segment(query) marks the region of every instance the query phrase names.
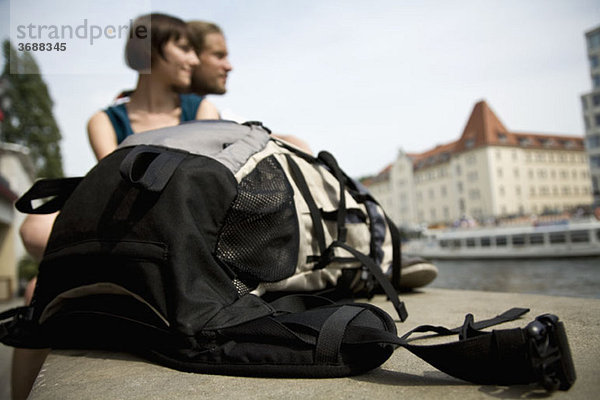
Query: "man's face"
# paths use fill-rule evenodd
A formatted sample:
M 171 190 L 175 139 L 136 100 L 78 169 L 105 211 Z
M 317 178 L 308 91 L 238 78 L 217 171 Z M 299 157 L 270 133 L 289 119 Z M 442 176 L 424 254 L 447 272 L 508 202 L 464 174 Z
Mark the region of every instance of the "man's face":
M 228 73 L 233 69 L 228 59 L 228 54 L 225 39 L 220 33 L 210 33 L 205 36 L 204 49 L 199 55 L 200 63 L 194 70 L 192 78 L 192 91 L 201 95 L 212 94 L 224 94 L 226 91 L 226 84 Z

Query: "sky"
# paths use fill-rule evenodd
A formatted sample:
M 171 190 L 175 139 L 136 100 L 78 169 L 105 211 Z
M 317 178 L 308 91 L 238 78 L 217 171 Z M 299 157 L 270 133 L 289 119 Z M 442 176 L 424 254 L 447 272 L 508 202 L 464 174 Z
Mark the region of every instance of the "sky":
M 510 131 L 584 136 L 580 96 L 592 89 L 584 33 L 600 24 L 600 0 L 456 0 L 452 1 L 412 0 L 221 0 L 217 1 L 83 0 L 0 0 L 0 39 L 12 38 L 13 43 L 41 41 L 34 34 L 19 35 L 18 25 L 69 25 L 75 28 L 86 24 L 87 37 L 52 41 L 68 43 L 65 52 L 34 52 L 54 102 L 54 114 L 63 135 L 61 146 L 67 176 L 82 176 L 96 163 L 85 134 L 87 121 L 96 111 L 106 107 L 121 90 L 135 87 L 136 73 L 127 68 L 123 60 L 124 38 L 103 36 L 92 40 L 91 27 L 125 26 L 132 18 L 150 12 L 162 12 L 188 20 L 199 19 L 217 22 L 225 32 L 234 70 L 230 74 L 226 96 L 209 96 L 221 111 L 249 120 L 259 120 L 275 132 L 295 135 L 308 142 L 314 152 L 329 150 L 347 173 L 356 178 L 377 173 L 396 158 L 399 150 L 418 153 L 458 139 L 476 102 L 484 99 Z

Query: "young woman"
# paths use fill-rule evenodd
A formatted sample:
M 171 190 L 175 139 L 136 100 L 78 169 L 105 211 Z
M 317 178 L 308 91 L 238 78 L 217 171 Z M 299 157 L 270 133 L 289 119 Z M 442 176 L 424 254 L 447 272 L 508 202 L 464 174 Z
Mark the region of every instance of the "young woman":
M 219 119 L 217 108 L 196 94 L 181 94 L 189 90 L 193 68 L 199 65 L 199 59 L 189 42 L 186 23 L 180 19 L 162 14 L 149 14 L 137 18 L 132 25 L 125 51 L 125 57 L 128 65 L 139 73 L 136 88 L 127 96 L 127 101 L 123 101 L 93 115 L 88 123 L 88 137 L 95 156 L 99 160 L 112 152 L 125 137 L 154 129 L 177 125 L 182 122 L 197 119 Z M 49 351 L 44 349 L 15 349 L 13 356 L 12 375 L 12 394 L 14 399 L 25 399 L 28 395 L 35 379 Z M 24 222 L 20 230 L 21 237 L 26 248 L 34 258 L 41 260 L 57 213 L 48 215 L 30 215 Z M 36 279 L 28 284 L 25 295 L 26 304 L 30 302 Z
M 115 149 L 118 144 L 128 136 L 153 129 L 176 125 L 182 122 L 197 119 L 218 119 L 219 115 L 215 107 L 200 96 L 192 94 L 181 94 L 189 90 L 193 70 L 200 62 L 189 41 L 186 23 L 177 18 L 161 14 L 151 14 L 137 18 L 132 25 L 132 30 L 126 46 L 126 60 L 128 65 L 139 73 L 137 86 L 128 96 L 128 101 L 110 107 L 95 114 L 88 123 L 88 136 L 96 157 L 100 159 Z M 150 32 L 151 42 L 143 32 Z M 135 34 L 142 31 L 141 35 Z

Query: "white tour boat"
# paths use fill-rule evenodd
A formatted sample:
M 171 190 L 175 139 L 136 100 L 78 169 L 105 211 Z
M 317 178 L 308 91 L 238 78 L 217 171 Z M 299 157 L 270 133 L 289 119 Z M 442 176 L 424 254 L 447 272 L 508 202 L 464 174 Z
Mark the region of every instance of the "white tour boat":
M 425 232 L 423 238 L 412 240 L 404 244 L 402 250 L 404 254 L 434 259 L 486 259 L 580 257 L 600 256 L 600 221 L 591 220 L 583 222 L 566 221 L 562 223 L 534 226 L 517 226 L 451 229 L 443 230 L 429 230 Z

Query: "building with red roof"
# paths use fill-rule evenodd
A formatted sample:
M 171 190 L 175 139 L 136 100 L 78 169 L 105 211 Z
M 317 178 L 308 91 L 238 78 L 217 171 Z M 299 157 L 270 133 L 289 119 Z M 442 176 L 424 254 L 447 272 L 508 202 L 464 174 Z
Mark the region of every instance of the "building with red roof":
M 396 223 L 448 223 L 467 216 L 482 220 L 513 215 L 539 214 L 546 212 L 561 211 L 592 203 L 591 179 L 583 138 L 575 136 L 528 133 L 508 130 L 484 100 L 476 103 L 461 135 L 456 141 L 437 146 L 420 154 L 399 152 L 397 159 L 376 176 L 364 181 Z

